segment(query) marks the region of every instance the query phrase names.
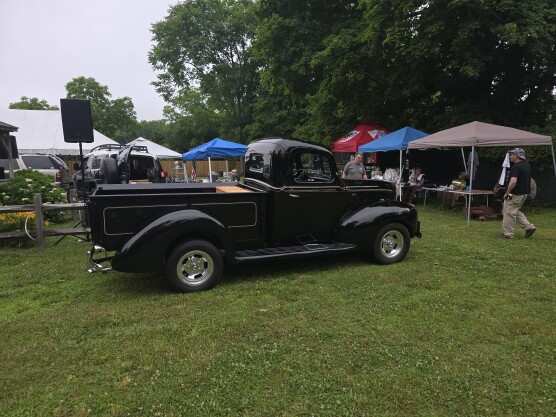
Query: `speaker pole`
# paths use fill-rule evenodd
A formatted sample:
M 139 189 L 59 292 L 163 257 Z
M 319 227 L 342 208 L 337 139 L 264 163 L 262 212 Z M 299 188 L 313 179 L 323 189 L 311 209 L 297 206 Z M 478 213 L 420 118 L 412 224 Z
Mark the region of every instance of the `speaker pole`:
M 82 143 L 80 140 L 79 144 L 80 160 L 81 173 L 82 179 L 82 186 L 83 198 L 85 201 L 86 193 L 86 188 L 85 177 L 84 160 L 82 147 Z

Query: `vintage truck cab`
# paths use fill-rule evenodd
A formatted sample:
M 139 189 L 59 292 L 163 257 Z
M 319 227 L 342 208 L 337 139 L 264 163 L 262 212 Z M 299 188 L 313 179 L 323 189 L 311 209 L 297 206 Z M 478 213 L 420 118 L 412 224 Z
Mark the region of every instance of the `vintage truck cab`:
M 395 201 L 394 185 L 385 181 L 365 180 L 355 181 L 340 179 L 332 153 L 324 147 L 307 142 L 280 138 L 266 138 L 251 143 L 246 150 L 244 183 L 169 184 L 101 185 L 89 198 L 87 204 L 93 247 L 90 253 L 91 270 L 106 270 L 104 262 L 111 262 L 112 269 L 130 272 L 164 270 L 170 285 L 180 292 L 211 289 L 221 278 L 225 264 L 268 259 L 304 257 L 359 251 L 370 253 L 378 263 L 387 264 L 402 261 L 409 250 L 411 238 L 421 236 L 417 213 L 413 205 Z M 106 251 L 115 251 L 114 256 L 105 256 Z

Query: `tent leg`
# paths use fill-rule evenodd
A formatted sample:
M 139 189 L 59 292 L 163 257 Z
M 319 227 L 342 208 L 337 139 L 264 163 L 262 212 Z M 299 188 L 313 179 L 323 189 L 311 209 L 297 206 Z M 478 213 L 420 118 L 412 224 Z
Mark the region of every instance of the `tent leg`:
M 552 153 L 553 164 L 555 173 L 555 178 L 556 176 L 556 162 L 554 150 L 554 146 L 552 143 L 551 147 Z
M 397 187 L 398 188 L 399 200 L 400 202 L 402 199 L 402 194 L 401 196 L 402 189 L 401 185 L 402 169 L 402 154 L 403 152 L 400 148 L 399 167 L 399 177 Z
M 465 157 L 464 150 L 465 149 L 461 148 L 462 158 L 463 159 L 464 171 L 469 174 L 466 161 Z
M 470 184 L 469 188 L 470 192 L 467 204 L 468 205 L 467 218 L 467 224 L 469 227 L 470 222 L 471 202 L 472 196 L 471 192 L 473 188 L 473 175 L 470 175 Z M 472 146 L 471 155 L 471 161 L 475 160 L 474 159 L 474 146 Z
M 212 158 L 208 157 L 209 171 L 209 182 L 213 183 L 212 182 L 212 172 L 211 163 L 211 159 Z

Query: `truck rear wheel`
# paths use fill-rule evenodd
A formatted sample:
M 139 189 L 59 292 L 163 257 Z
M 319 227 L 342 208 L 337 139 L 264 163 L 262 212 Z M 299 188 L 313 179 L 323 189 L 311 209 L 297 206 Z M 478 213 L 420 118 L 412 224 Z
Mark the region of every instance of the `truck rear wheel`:
M 373 254 L 376 261 L 381 264 L 390 264 L 399 262 L 405 258 L 410 246 L 410 236 L 406 227 L 399 223 L 390 223 L 381 228 L 376 237 L 373 246 Z
M 170 285 L 176 290 L 180 292 L 193 292 L 207 290 L 215 286 L 219 281 L 222 275 L 223 269 L 223 260 L 217 248 L 212 244 L 206 241 L 200 240 L 196 240 L 183 243 L 174 250 L 172 252 L 167 261 L 166 268 L 166 277 Z

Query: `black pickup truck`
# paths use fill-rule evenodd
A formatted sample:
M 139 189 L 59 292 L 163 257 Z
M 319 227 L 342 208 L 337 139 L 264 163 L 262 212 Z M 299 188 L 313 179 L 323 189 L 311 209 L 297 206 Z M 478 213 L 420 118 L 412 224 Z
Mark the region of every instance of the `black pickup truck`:
M 417 212 L 412 205 L 396 201 L 394 187 L 390 182 L 371 180 L 352 181 L 340 179 L 332 153 L 322 146 L 290 139 L 268 138 L 252 142 L 246 150 L 244 183 L 160 184 L 101 184 L 88 199 L 87 206 L 93 246 L 89 253 L 91 271 L 112 269 L 127 272 L 165 271 L 168 282 L 175 290 L 183 292 L 206 290 L 216 285 L 221 278 L 225 264 L 270 259 L 293 258 L 361 251 L 373 256 L 377 263 L 386 264 L 402 261 L 409 250 L 411 237 L 421 236 Z

